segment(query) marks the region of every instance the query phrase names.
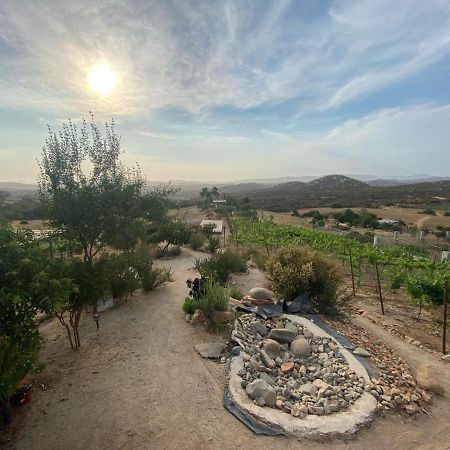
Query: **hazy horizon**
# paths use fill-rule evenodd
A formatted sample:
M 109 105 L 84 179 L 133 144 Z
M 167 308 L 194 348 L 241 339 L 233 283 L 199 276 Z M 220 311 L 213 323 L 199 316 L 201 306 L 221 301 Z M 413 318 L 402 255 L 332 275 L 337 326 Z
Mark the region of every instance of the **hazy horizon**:
M 330 174 L 369 174 L 386 178 L 418 174 L 444 177 L 450 175 L 448 152 L 450 113 L 450 9 L 446 1 L 400 0 L 396 2 L 331 0 L 320 2 L 268 1 L 241 2 L 232 0 L 147 2 L 135 0 L 112 1 L 105 5 L 85 0 L 79 2 L 26 0 L 19 2 L 5 1 L 0 4 L 0 181 L 35 183 L 39 156 L 47 134 L 47 123 L 56 131 L 68 117 L 77 123 L 92 111 L 100 125 L 114 117 L 125 151 L 124 162 L 138 163 L 148 180 L 180 180 L 230 182 L 260 178 L 319 176 Z

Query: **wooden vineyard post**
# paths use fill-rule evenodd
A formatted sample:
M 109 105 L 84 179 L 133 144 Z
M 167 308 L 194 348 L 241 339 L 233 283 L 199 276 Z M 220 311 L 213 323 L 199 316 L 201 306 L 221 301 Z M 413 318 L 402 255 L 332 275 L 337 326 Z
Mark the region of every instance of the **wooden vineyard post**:
M 378 286 L 380 301 L 381 308 L 382 314 L 383 315 L 385 314 L 384 310 L 384 306 L 382 294 L 380 279 L 378 265 L 376 262 L 375 265 L 377 278 Z
M 355 297 L 356 293 L 355 288 L 354 276 L 353 265 L 352 254 L 351 247 L 349 247 L 349 256 L 350 262 L 351 276 L 352 282 L 353 294 Z
M 443 322 L 443 354 L 446 354 L 446 344 L 447 324 L 447 315 L 448 295 L 448 280 L 446 280 L 444 286 L 444 295 L 443 299 L 444 305 L 443 311 L 444 309 Z

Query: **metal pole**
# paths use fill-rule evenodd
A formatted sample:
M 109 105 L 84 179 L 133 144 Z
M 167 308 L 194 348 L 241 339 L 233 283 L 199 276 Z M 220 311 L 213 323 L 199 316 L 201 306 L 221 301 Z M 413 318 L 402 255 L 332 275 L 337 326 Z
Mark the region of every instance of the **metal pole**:
M 443 299 L 444 305 L 443 328 L 443 354 L 446 354 L 446 344 L 447 324 L 447 314 L 448 294 L 448 280 L 446 280 L 444 284 L 444 295 Z
M 386 314 L 385 313 L 384 310 L 384 306 L 382 294 L 380 279 L 378 265 L 379 264 L 375 263 L 377 277 L 379 294 L 381 307 L 382 315 Z

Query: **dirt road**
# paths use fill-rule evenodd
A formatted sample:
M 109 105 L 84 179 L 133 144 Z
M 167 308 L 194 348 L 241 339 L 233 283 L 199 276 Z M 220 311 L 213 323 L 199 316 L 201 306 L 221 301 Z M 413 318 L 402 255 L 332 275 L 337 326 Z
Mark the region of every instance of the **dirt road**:
M 361 431 L 355 440 L 326 443 L 306 441 L 300 443 L 293 438 L 256 436 L 222 407 L 224 366 L 200 358 L 192 347 L 196 343 L 218 339 L 186 323 L 180 306 L 186 294 L 185 280 L 194 275 L 191 262 L 197 254 L 183 248 L 183 255 L 168 263 L 175 270 L 175 281 L 147 295 L 135 296 L 124 305 L 102 314 L 99 333 L 89 317 L 81 328 L 82 348 L 80 352 L 74 352 L 69 349 L 62 330 L 55 321 L 45 324 L 42 330 L 45 340 L 42 356 L 48 367 L 38 376 L 39 382 L 49 386 L 47 390 L 35 392 L 32 403 L 24 407 L 11 428 L 11 443 L 7 446 L 19 450 L 140 449 L 284 449 L 391 449 L 450 449 L 449 440 L 450 409 L 444 400 L 436 402 L 433 417 L 423 416 L 418 420 L 392 414 L 385 418 L 378 418 L 370 428 Z

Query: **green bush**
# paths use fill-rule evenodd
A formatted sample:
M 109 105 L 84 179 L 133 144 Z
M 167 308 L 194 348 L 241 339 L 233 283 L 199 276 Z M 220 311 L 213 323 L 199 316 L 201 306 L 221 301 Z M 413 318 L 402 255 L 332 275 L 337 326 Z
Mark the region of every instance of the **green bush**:
M 244 296 L 244 295 L 240 289 L 235 286 L 232 286 L 228 288 L 228 293 L 229 297 L 239 300 L 241 300 Z
M 338 291 L 342 284 L 342 275 L 336 264 L 328 260 L 323 254 L 301 247 L 290 246 L 280 249 L 275 255 L 270 258 L 266 266 L 269 275 L 277 292 L 283 296 L 286 300 L 292 300 L 297 296 L 304 293 L 308 294 L 314 306 L 319 313 L 328 314 L 335 314 L 339 311 Z
M 173 278 L 171 268 L 161 267 L 151 267 L 147 270 L 141 274 L 142 282 L 141 280 L 142 287 L 144 291 L 148 292 L 166 284 L 168 282 L 173 281 Z
M 187 314 L 192 314 L 196 311 L 195 310 L 199 309 L 199 303 L 198 299 L 190 297 L 186 297 L 184 302 L 182 306 L 183 311 Z
M 189 243 L 193 250 L 197 250 L 201 248 L 203 245 L 205 241 L 205 239 L 203 235 L 199 233 L 192 233 L 190 237 Z
M 214 312 L 219 311 L 223 311 L 227 310 L 229 299 L 228 293 L 226 289 L 222 287 L 219 283 L 213 280 L 209 280 L 206 285 L 206 290 L 204 295 L 198 299 L 198 309 L 201 309 L 204 313 L 207 319 L 211 322 L 213 321 Z
M 208 250 L 210 253 L 214 253 L 219 249 L 220 245 L 220 239 L 216 237 L 211 237 L 208 241 Z
M 239 255 L 230 251 L 227 251 L 223 253 L 218 253 L 206 259 L 196 259 L 194 262 L 195 269 L 204 277 L 208 277 L 221 283 L 226 283 L 230 274 L 233 273 L 245 273 L 247 268 L 246 265 L 246 261 Z

